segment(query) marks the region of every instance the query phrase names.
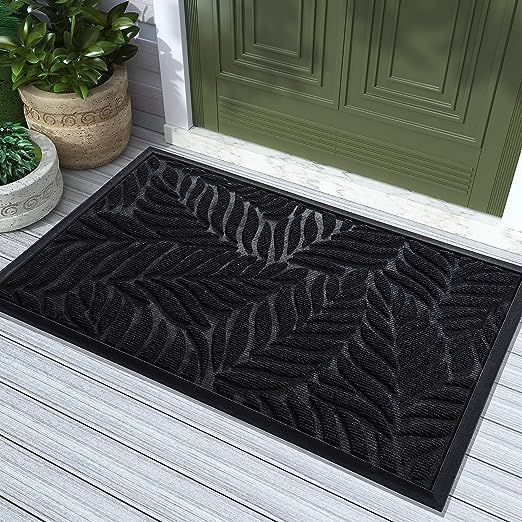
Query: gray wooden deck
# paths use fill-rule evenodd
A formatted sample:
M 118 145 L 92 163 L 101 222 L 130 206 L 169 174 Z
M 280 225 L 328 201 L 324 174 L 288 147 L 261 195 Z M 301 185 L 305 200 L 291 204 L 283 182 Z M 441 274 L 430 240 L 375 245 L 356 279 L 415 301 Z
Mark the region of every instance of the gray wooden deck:
M 353 475 L 325 461 L 151 381 L 10 318 L 0 315 L 0 522 L 39 521 L 235 521 L 242 522 L 272 520 L 291 522 L 350 521 L 365 522 L 382 520 L 413 522 L 441 520 L 442 516 Z M 450 521 L 522 520 L 522 336 L 518 337 L 508 358 L 443 518 Z M 93 171 L 64 172 L 66 188 L 62 201 L 51 215 L 29 228 L 0 236 L 0 267 L 4 267 L 151 143 L 163 144 L 162 135 L 136 133 L 124 155 L 113 164 Z

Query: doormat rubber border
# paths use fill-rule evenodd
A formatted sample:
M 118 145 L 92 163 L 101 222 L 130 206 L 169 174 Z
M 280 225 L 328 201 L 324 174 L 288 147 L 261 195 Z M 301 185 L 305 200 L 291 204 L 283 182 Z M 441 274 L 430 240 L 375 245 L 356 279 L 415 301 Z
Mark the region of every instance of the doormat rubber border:
M 474 435 L 481 415 L 487 403 L 495 381 L 518 327 L 522 314 L 522 283 L 518 288 L 470 398 L 431 490 L 426 489 L 368 463 L 300 431 L 187 381 L 155 366 L 116 349 L 107 350 L 107 345 L 0 298 L 0 311 L 138 373 L 283 439 L 297 446 L 388 488 L 393 491 L 442 512 L 449 497 L 469 445 Z M 48 244 L 77 218 L 152 155 L 168 160 L 178 160 L 207 170 L 211 172 L 292 198 L 321 211 L 332 211 L 340 215 L 399 234 L 522 274 L 522 267 L 415 233 L 286 191 L 155 147 L 148 147 L 108 182 L 66 217 L 57 225 L 0 272 L 0 282 Z

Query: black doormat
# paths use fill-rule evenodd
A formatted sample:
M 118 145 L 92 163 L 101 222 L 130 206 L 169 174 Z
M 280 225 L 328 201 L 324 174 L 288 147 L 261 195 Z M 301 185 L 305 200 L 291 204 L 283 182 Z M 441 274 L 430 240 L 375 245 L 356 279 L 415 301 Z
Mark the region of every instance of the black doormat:
M 150 148 L 0 274 L 0 310 L 210 404 L 416 500 L 442 510 L 522 312 L 521 268 L 465 251 L 290 194 L 154 149 Z

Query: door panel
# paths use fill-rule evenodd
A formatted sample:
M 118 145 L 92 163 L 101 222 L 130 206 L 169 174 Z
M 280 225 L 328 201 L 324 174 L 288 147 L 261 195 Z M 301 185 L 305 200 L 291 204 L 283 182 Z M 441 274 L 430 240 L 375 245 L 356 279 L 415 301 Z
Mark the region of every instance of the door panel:
M 221 0 L 217 4 L 219 23 L 218 34 L 220 53 L 219 77 L 225 80 L 240 82 L 246 85 L 264 89 L 274 93 L 298 96 L 312 103 L 319 103 L 337 107 L 344 31 L 344 6 L 341 0 L 236 0 Z
M 469 49 L 477 44 L 477 31 L 483 30 L 484 17 L 480 18 L 480 9 L 476 10 L 477 2 L 473 0 L 467 1 L 444 0 L 435 3 L 428 0 L 395 0 L 373 5 L 372 15 L 376 24 L 381 18 L 381 27 L 371 26 L 375 32 L 372 47 L 370 70 L 373 78 L 373 89 L 394 100 L 425 109 L 437 110 L 443 113 L 454 113 L 461 77 L 466 78 L 465 85 L 470 86 L 469 77 L 470 64 L 476 56 Z
M 483 109 L 491 105 L 495 86 L 500 70 L 502 52 L 506 45 L 515 2 L 482 0 L 450 0 L 434 2 L 430 0 L 370 0 L 353 2 L 348 16 L 350 37 L 345 47 L 346 65 L 343 77 L 343 99 L 342 110 L 361 112 L 375 118 L 392 119 L 390 136 L 395 125 L 422 127 L 427 135 L 444 134 L 448 139 L 473 144 L 480 148 L 489 113 Z
M 405 84 L 422 97 L 427 96 L 429 100 L 434 93 L 442 94 L 445 90 L 447 76 L 445 71 L 451 71 L 457 63 L 456 54 L 451 52 L 453 47 L 462 48 L 467 31 L 472 25 L 469 21 L 475 2 L 456 2 L 452 0 L 440 0 L 435 3 L 428 0 L 405 0 L 387 3 L 383 6 L 386 12 L 385 18 L 392 17 L 381 27 L 382 41 L 380 52 L 383 61 L 379 70 L 379 84 L 387 83 L 387 79 L 391 80 L 390 89 L 395 91 L 393 83 L 400 83 L 403 91 Z M 424 34 L 421 40 L 412 38 L 410 28 L 415 26 Z
M 513 0 L 288 0 L 186 0 L 190 27 L 196 26 L 198 37 L 189 31 L 189 42 L 200 42 L 201 46 L 191 50 L 191 71 L 196 110 L 203 106 L 206 127 L 287 151 L 450 201 L 497 214 L 501 213 L 514 171 L 512 157 L 517 157 L 520 147 L 513 137 L 521 134 L 519 119 L 512 120 L 522 79 L 520 63 L 522 3 Z M 194 75 L 195 63 L 201 70 Z

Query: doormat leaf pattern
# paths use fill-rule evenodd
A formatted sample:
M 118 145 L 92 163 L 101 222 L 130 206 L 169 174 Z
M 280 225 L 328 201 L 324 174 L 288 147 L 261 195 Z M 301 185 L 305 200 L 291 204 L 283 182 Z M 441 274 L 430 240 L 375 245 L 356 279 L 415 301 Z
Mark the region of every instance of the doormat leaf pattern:
M 520 269 L 387 227 L 268 188 L 151 148 L 0 275 L 0 294 L 2 310 L 183 391 L 437 509 L 442 509 L 481 411 L 521 314 Z

